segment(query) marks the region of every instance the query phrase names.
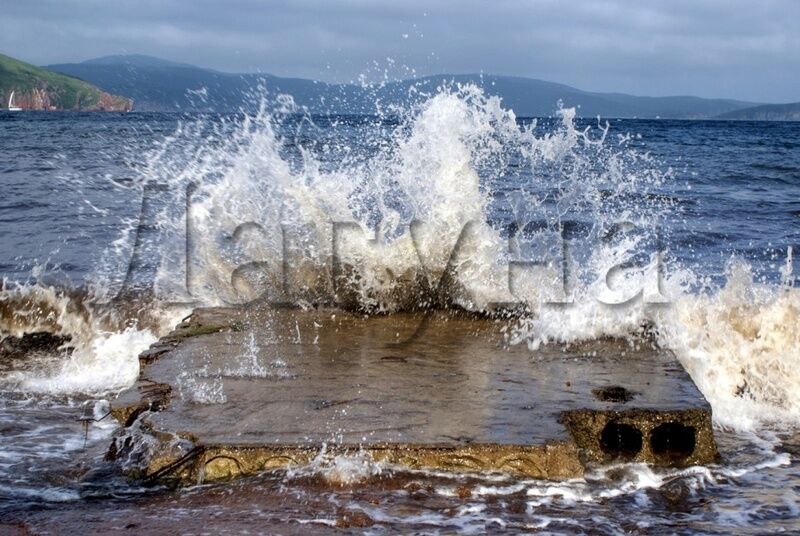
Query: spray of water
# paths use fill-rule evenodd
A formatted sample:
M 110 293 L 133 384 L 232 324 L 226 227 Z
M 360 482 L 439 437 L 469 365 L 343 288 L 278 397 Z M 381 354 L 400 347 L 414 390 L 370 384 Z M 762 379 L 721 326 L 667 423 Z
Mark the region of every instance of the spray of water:
M 139 236 L 137 268 L 151 269 L 155 283 L 147 309 L 158 325 L 126 322 L 109 327 L 94 310 L 75 310 L 74 300 L 47 289 L 4 291 L 3 333 L 43 330 L 72 336 L 73 354 L 54 370 L 21 373 L 12 379 L 22 389 L 93 393 L 130 385 L 138 370 L 135 355 L 175 320 L 161 304 L 176 299 L 202 305 L 241 303 L 258 298 L 295 304 L 336 306 L 375 313 L 448 306 L 488 312 L 496 303 L 525 302 L 526 310 L 514 333 L 515 341 L 532 347 L 608 336 L 631 337 L 646 332 L 676 353 L 713 406 L 718 423 L 745 428 L 765 422 L 799 423 L 798 376 L 800 299 L 795 288 L 758 286 L 743 265 L 732 266 L 725 288 L 699 288 L 697 275 L 665 260 L 663 223 L 673 212 L 672 200 L 662 192 L 670 178 L 648 155 L 631 148 L 628 137 L 612 137 L 606 124 L 580 130 L 570 109 L 560 110 L 554 125 L 520 124 L 512 112 L 474 86 L 441 88 L 435 95 L 402 113 L 370 120 L 337 119 L 322 126 L 297 111 L 290 98 L 281 98 L 278 109 L 263 104 L 256 114 L 184 124 L 147 156 L 141 172 L 150 224 Z M 92 296 L 113 294 L 118 288 L 101 274 Z M 33 300 L 41 304 L 39 312 L 19 305 Z M 121 240 L 111 253 L 132 252 Z

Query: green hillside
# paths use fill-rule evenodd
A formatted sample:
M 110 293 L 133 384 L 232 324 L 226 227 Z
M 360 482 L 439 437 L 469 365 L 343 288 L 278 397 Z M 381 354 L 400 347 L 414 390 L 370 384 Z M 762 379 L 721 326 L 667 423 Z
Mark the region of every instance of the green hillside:
M 132 103 L 129 99 L 110 95 L 90 84 L 76 78 L 46 70 L 1 54 L 0 55 L 0 108 L 6 108 L 11 91 L 15 91 L 15 104 L 25 109 L 40 110 L 105 110 L 124 111 L 131 109 Z

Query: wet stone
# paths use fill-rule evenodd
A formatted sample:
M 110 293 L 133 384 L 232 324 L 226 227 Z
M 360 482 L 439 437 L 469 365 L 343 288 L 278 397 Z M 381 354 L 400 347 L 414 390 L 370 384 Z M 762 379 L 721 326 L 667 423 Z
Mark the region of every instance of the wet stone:
M 591 392 L 601 401 L 623 403 L 633 400 L 637 393 L 632 392 L 625 388 L 620 386 L 611 386 L 602 388 L 595 389 Z
M 338 518 L 335 524 L 337 528 L 365 528 L 373 526 L 375 523 L 366 513 L 359 511 L 342 509 L 338 514 Z
M 72 349 L 68 345 L 71 339 L 67 336 L 56 335 L 46 332 L 35 332 L 31 333 L 26 333 L 21 336 L 7 336 L 0 339 L 0 361 L 7 360 L 29 358 L 32 354 L 49 355 L 64 352 L 69 353 Z
M 145 354 L 140 381 L 113 404 L 114 416 L 131 429 L 145 419 L 148 430 L 162 438 L 143 475 L 154 479 L 168 478 L 185 484 L 220 480 L 311 463 L 324 447 L 327 455 L 368 455 L 372 460 L 400 466 L 462 472 L 506 472 L 535 478 L 564 479 L 580 476 L 587 465 L 623 460 L 675 466 L 712 462 L 718 457 L 711 428 L 711 408 L 672 354 L 645 341 L 633 347 L 626 341 L 605 340 L 567 347 L 552 345 L 531 352 L 525 345 L 509 345 L 506 336 L 514 321 L 452 312 L 408 314 L 366 316 L 334 310 L 214 308 L 198 310 Z M 169 438 L 178 438 L 193 445 L 173 455 Z

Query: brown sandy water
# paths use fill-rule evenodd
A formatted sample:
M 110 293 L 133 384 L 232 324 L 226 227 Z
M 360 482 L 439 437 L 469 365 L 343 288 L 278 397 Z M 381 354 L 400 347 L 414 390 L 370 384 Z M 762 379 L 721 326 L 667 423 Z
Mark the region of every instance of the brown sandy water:
M 15 533 L 59 534 L 128 532 L 132 534 L 306 534 L 310 533 L 435 534 L 464 533 L 621 534 L 700 533 L 715 534 L 763 534 L 767 532 L 797 532 L 797 513 L 789 500 L 798 490 L 798 439 L 782 448 L 794 450 L 791 460 L 756 468 L 765 458 L 758 448 L 744 446 L 741 437 L 721 432 L 721 447 L 727 455 L 724 466 L 673 471 L 652 471 L 640 465 L 618 466 L 589 474 L 585 479 L 558 484 L 493 475 L 445 474 L 384 470 L 350 484 L 332 481 L 315 471 L 297 474 L 277 472 L 229 483 L 170 491 L 157 489 L 126 497 L 106 496 L 3 513 L 3 530 Z

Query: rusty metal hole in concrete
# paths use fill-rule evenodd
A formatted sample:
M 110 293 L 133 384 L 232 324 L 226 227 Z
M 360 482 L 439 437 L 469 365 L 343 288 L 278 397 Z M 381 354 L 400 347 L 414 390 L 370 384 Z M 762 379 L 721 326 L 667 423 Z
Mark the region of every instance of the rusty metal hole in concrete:
M 602 388 L 597 388 L 592 391 L 596 398 L 602 401 L 609 402 L 624 403 L 633 399 L 636 393 L 633 392 L 621 386 L 609 386 Z
M 694 427 L 690 426 L 686 426 L 677 422 L 669 422 L 660 425 L 653 430 L 650 435 L 650 443 L 653 454 L 664 461 L 674 461 L 681 460 L 689 456 L 694 452 L 696 441 L 696 435 Z
M 602 429 L 600 440 L 600 447 L 603 452 L 613 458 L 626 459 L 632 459 L 641 451 L 643 439 L 642 434 L 636 427 L 615 421 L 611 421 Z

